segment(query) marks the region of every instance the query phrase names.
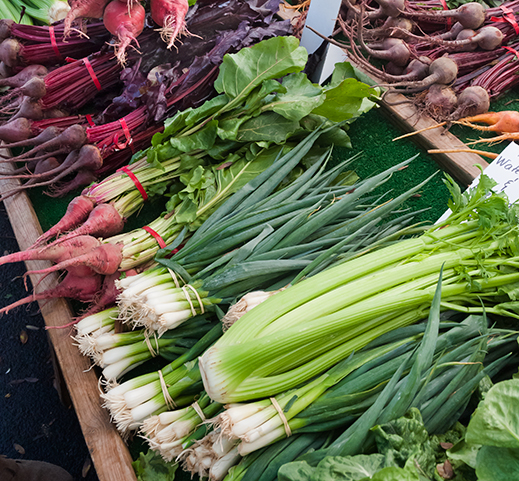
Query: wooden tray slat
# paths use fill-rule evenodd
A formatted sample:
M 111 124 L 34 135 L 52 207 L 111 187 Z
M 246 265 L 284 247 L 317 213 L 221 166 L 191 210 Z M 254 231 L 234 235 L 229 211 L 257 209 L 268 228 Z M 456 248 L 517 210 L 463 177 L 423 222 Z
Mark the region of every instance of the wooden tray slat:
M 110 421 L 108 413 L 101 405 L 97 374 L 91 368 L 90 361 L 82 355 L 72 341 L 73 327 L 64 329 L 49 329 L 48 333 L 81 426 L 82 431 L 100 481 L 136 481 L 136 476 L 131 465 L 132 461 L 127 447 L 114 426 Z M 4 203 L 20 249 L 24 250 L 32 245 L 42 232 L 40 224 L 28 196 L 23 192 L 7 199 Z M 61 326 L 70 322 L 73 315 L 68 303 L 63 299 L 39 302 L 42 315 L 47 326 Z M 37 286 L 41 276 L 30 275 L 36 293 L 57 285 L 58 276 L 53 274 L 48 276 Z M 19 185 L 17 180 L 0 179 L 0 194 L 4 193 Z M 28 270 L 42 269 L 52 265 L 47 261 L 27 261 L 26 265 Z M 5 174 L 14 170 L 9 164 L 0 164 L 0 173 Z

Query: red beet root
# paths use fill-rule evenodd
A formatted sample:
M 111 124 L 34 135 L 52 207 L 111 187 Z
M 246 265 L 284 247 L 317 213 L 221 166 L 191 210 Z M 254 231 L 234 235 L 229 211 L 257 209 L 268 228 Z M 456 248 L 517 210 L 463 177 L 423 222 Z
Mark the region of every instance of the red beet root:
M 129 7 L 127 4 L 117 0 L 112 0 L 106 7 L 103 17 L 104 24 L 108 31 L 117 37 L 119 43 L 115 44 L 115 54 L 120 64 L 124 66 L 126 59 L 126 50 L 134 40 L 138 47 L 137 37 L 141 34 L 144 27 L 145 15 L 145 11 L 140 3 L 136 3 Z
M 34 247 L 41 245 L 50 239 L 74 228 L 86 220 L 93 209 L 95 205 L 95 201 L 91 197 L 85 196 L 78 196 L 71 201 L 68 206 L 65 214 L 59 222 L 38 238 L 33 246 Z
M 84 302 L 91 302 L 100 288 L 102 283 L 102 276 L 98 275 L 89 277 L 79 277 L 69 273 L 65 277 L 55 288 L 49 289 L 39 293 L 33 294 L 10 305 L 0 309 L 0 314 L 6 313 L 16 307 L 36 301 L 57 298 L 69 298 L 78 300 Z
M 168 48 L 172 48 L 177 37 L 186 31 L 186 26 L 185 17 L 189 8 L 188 0 L 151 0 L 150 7 L 152 18 L 156 23 L 162 27 L 159 31 L 162 39 L 166 43 Z
M 41 65 L 30 65 L 22 70 L 17 74 L 8 78 L 0 79 L 0 87 L 8 86 L 9 87 L 20 87 L 32 78 L 37 77 L 43 78 L 48 72 L 47 68 Z
M 51 245 L 55 245 L 79 235 L 88 235 L 106 238 L 121 232 L 124 226 L 124 220 L 116 209 L 110 204 L 99 204 L 92 210 L 87 219 L 81 226 L 54 241 Z
M 0 140 L 10 144 L 15 143 L 21 141 L 26 141 L 32 134 L 31 125 L 31 121 L 27 119 L 20 117 L 13 121 L 6 124 L 0 126 Z
M 44 269 L 27 272 L 26 275 L 37 274 L 43 274 L 47 275 L 52 272 L 80 267 L 87 267 L 97 274 L 108 275 L 114 274 L 117 270 L 122 260 L 122 251 L 121 246 L 107 243 L 108 244 L 102 244 L 85 254 L 76 257 L 70 258 L 51 267 Z
M 64 21 L 64 29 L 63 38 L 69 37 L 73 21 L 79 18 L 102 18 L 105 7 L 109 0 L 69 0 L 69 4 L 71 8 Z
M 48 260 L 58 263 L 84 254 L 91 251 L 99 246 L 99 241 L 93 237 L 89 236 L 79 236 L 56 245 L 44 247 L 40 249 L 30 249 L 0 257 L 0 266 L 8 263 L 32 260 Z

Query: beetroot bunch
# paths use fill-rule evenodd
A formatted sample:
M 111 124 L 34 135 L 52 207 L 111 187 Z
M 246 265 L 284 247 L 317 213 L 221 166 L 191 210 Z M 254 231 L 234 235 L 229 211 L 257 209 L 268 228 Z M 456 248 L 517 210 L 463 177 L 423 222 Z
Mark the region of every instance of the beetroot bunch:
M 490 97 L 500 94 L 518 78 L 514 71 L 508 75 L 503 72 L 504 64 L 493 76 L 491 72 L 500 59 L 512 56 L 504 48 L 511 47 L 511 53 L 515 50 L 519 28 L 513 12 L 519 5 L 517 1 L 505 3 L 500 8 L 487 8 L 476 2 L 466 3 L 455 9 L 450 9 L 438 0 L 415 1 L 393 0 L 364 0 L 357 2 L 348 0 L 338 21 L 337 34 L 341 34 L 347 41 L 331 40 L 347 50 L 351 59 L 388 90 L 385 98 L 391 103 L 391 92 L 398 92 L 408 96 L 437 121 L 452 120 L 469 115 L 476 115 L 488 110 Z M 478 80 L 483 74 L 486 79 L 495 78 L 495 83 Z M 468 92 L 464 97 L 459 95 L 468 88 Z M 506 84 L 502 79 L 506 74 Z

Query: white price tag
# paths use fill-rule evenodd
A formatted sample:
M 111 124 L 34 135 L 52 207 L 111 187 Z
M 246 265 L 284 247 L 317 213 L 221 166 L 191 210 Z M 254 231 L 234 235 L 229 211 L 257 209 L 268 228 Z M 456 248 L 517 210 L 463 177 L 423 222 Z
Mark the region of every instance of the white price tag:
M 502 151 L 496 159 L 484 170 L 484 174 L 496 181 L 497 183 L 493 190 L 496 192 L 505 192 L 510 202 L 513 203 L 519 200 L 519 144 L 512 142 Z M 473 180 L 469 188 L 474 188 L 479 183 L 480 175 Z M 442 215 L 438 222 L 442 221 L 447 218 L 451 211 L 449 210 Z

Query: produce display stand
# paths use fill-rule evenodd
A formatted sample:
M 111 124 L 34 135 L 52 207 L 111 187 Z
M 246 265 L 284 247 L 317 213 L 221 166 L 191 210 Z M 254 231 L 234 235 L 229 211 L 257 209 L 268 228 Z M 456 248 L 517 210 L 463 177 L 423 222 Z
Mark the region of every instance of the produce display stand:
M 104 409 L 99 395 L 100 387 L 97 374 L 91 367 L 89 359 L 81 354 L 71 339 L 73 329 L 69 328 L 48 330 L 51 344 L 54 351 L 76 413 L 97 474 L 100 481 L 136 481 L 129 449 L 110 420 L 108 412 Z M 38 217 L 28 195 L 24 192 L 6 199 L 4 203 L 21 251 L 33 244 L 42 231 Z M 435 155 L 435 159 L 442 169 L 450 174 L 463 185 L 468 185 L 479 172 L 475 164 L 481 164 L 484 168 L 487 164 L 479 155 L 468 153 Z M 390 105 L 382 101 L 381 110 L 391 122 L 395 124 L 402 133 L 409 132 L 434 125 L 434 120 L 419 115 L 411 104 Z M 439 128 L 426 131 L 412 138 L 423 148 L 457 149 L 466 147 L 456 136 Z M 63 299 L 40 302 L 41 313 L 48 327 L 60 327 L 70 322 L 73 314 L 68 302 Z M 39 283 L 39 276 L 30 276 L 36 293 L 57 285 L 57 275 L 51 274 Z M 19 185 L 17 180 L 0 179 L 0 193 L 4 193 Z M 29 270 L 46 268 L 52 264 L 46 261 L 29 261 L 25 263 Z M 6 164 L 1 164 L 0 173 L 9 173 L 14 169 Z M 393 96 L 392 100 L 399 100 Z
M 110 421 L 108 412 L 101 405 L 99 380 L 95 371 L 91 369 L 90 360 L 82 355 L 71 340 L 72 327 L 61 329 L 48 329 L 49 338 L 75 410 L 98 477 L 100 481 L 137 481 L 131 464 L 132 460 L 128 449 L 115 427 Z M 4 204 L 20 249 L 23 250 L 31 246 L 42 232 L 39 221 L 29 197 L 23 192 L 5 200 Z M 70 322 L 73 314 L 68 302 L 62 298 L 40 302 L 41 313 L 47 326 L 62 326 Z M 57 275 L 51 274 L 38 283 L 39 275 L 30 276 L 36 293 L 57 285 Z M 4 193 L 19 185 L 18 180 L 0 179 L 0 193 Z M 29 261 L 25 263 L 28 270 L 48 268 L 52 264 L 47 261 Z M 0 166 L 1 174 L 8 173 L 14 169 L 7 163 Z

